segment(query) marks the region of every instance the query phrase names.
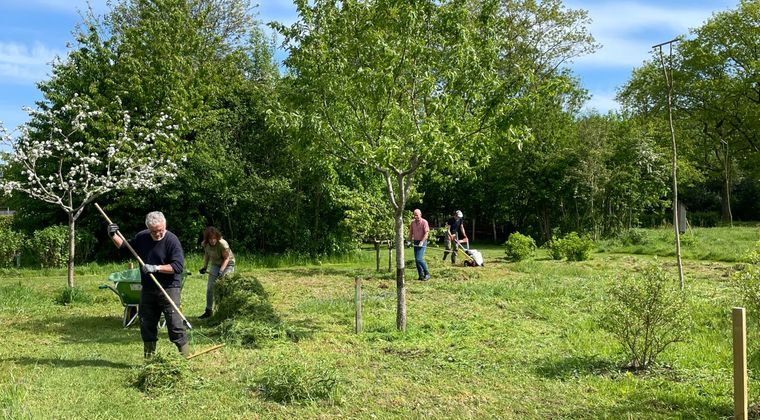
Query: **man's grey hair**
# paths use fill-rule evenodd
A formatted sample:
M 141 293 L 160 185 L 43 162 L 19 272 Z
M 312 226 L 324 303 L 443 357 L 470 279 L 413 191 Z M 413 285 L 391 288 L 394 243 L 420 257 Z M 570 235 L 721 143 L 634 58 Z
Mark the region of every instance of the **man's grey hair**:
M 156 226 L 160 224 L 166 224 L 166 219 L 163 213 L 159 211 L 154 211 L 149 213 L 148 213 L 145 219 L 145 223 L 146 227 Z

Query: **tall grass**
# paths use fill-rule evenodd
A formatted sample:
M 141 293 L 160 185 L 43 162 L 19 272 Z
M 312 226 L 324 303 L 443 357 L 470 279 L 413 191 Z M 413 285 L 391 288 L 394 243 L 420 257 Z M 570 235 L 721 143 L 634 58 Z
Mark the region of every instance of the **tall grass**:
M 760 226 L 738 226 L 737 227 L 699 228 L 690 229 L 680 236 L 682 257 L 686 259 L 731 262 L 744 262 L 744 257 L 760 238 Z M 640 229 L 643 239 L 640 244 L 624 244 L 618 239 L 605 240 L 599 243 L 598 251 L 603 252 L 650 255 L 665 256 L 675 256 L 675 236 L 672 228 L 661 228 L 659 229 Z
M 655 259 L 663 230 L 644 231 L 650 240 L 639 255 L 626 253 L 620 244 L 601 243 L 609 249 L 582 262 L 554 261 L 542 249 L 534 258 L 516 263 L 506 262 L 503 247 L 477 247 L 486 257 L 485 267 L 455 267 L 441 260 L 442 250 L 429 248 L 427 257 L 433 279 L 427 282 L 407 281 L 407 332 L 396 331 L 396 295 L 394 273 L 385 272 L 387 252 L 381 253 L 383 272 L 375 273 L 374 250 L 331 260 L 299 256 L 240 256 L 237 272 L 258 279 L 273 313 L 282 323 L 256 327 L 236 315 L 229 326 L 242 339 L 188 361 L 187 380 L 168 383 L 169 392 L 146 393 L 135 387 L 135 375 L 144 364 L 139 328 L 122 328 L 122 307 L 111 291 L 98 289 L 110 272 L 123 270 L 127 263 L 85 265 L 75 284 L 97 298 L 65 307 L 53 303 L 65 281 L 65 271 L 20 270 L 20 275 L 0 275 L 0 402 L 4 417 L 69 418 L 267 418 L 728 418 L 732 412 L 730 322 L 728 312 L 737 302 L 736 291 L 727 284 L 735 264 L 695 259 L 686 260 L 689 309 L 694 321 L 690 342 L 667 347 L 652 370 L 635 374 L 620 368 L 627 362 L 620 345 L 598 324 L 608 305 L 606 291 L 626 273 L 635 272 L 642 261 L 656 261 L 670 277 L 677 278 L 672 258 Z M 225 338 L 215 334 L 211 321 L 196 319 L 205 309 L 205 276 L 197 275 L 202 256 L 190 253 L 185 266 L 194 273 L 184 284 L 181 309 L 191 322 L 190 343 L 195 353 Z M 725 239 L 724 246 L 739 254 L 756 241 L 754 228 L 745 227 L 732 230 L 695 230 L 696 238 Z M 354 274 L 363 273 L 363 334 L 354 334 Z M 157 351 L 175 355 L 176 348 L 161 329 Z M 750 395 L 760 395 L 760 382 L 750 380 Z M 411 253 L 407 253 L 407 275 L 414 275 Z M 266 345 L 250 345 L 247 341 L 265 339 Z M 706 251 L 711 244 L 688 245 Z

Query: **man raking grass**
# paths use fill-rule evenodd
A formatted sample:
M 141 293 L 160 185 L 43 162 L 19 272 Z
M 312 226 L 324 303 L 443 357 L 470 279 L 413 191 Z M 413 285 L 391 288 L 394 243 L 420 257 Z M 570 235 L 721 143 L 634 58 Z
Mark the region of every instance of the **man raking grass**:
M 166 229 L 166 219 L 161 212 L 155 211 L 147 214 L 145 221 L 147 229 L 140 232 L 130 242 L 120 233 L 118 225 L 112 222 L 98 204 L 94 204 L 109 224 L 107 232 L 118 249 L 128 248 L 140 264 L 142 286 L 139 307 L 141 337 L 144 343 L 144 356 L 147 358 L 155 355 L 159 320 L 162 312 L 165 316 L 168 333 L 171 341 L 175 344 L 182 355 L 186 358 L 190 354 L 185 327 L 192 329 L 191 325 L 178 308 L 180 301 L 182 274 L 184 270 L 184 253 L 179 240 L 174 234 Z

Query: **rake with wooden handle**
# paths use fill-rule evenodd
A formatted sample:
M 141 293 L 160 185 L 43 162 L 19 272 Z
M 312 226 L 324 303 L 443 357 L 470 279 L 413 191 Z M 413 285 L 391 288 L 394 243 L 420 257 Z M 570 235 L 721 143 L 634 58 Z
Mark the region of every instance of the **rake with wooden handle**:
M 186 326 L 192 330 L 192 326 L 173 301 L 152 273 L 148 273 L 150 277 L 159 289 L 175 311 L 179 314 Z M 118 229 L 116 233 L 137 260 L 141 268 L 146 264 L 143 261 Z M 97 209 L 109 224 L 114 224 L 97 203 L 93 203 Z

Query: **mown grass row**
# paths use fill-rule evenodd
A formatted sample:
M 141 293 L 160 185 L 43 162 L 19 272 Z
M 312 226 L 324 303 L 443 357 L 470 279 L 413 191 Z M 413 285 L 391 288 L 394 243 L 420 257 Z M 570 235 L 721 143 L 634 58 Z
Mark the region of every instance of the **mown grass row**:
M 606 291 L 624 275 L 654 262 L 676 277 L 674 259 L 657 255 L 656 246 L 641 256 L 614 252 L 595 253 L 588 262 L 551 261 L 542 251 L 531 260 L 507 264 L 501 247 L 481 247 L 487 260 L 484 268 L 453 267 L 441 259 L 441 250 L 429 249 L 428 258 L 433 276 L 429 282 L 408 281 L 408 332 L 395 330 L 396 293 L 393 273 L 374 271 L 374 252 L 351 262 L 287 265 L 264 268 L 242 259 L 239 271 L 260 281 L 279 320 L 300 336 L 295 340 L 276 334 L 252 347 L 231 342 L 223 348 L 187 362 L 187 377 L 165 392 L 147 393 L 134 385 L 144 367 L 138 329 L 121 329 L 121 308 L 111 292 L 96 289 L 110 270 L 122 270 L 123 265 L 93 267 L 91 272 L 77 277 L 77 283 L 92 299 L 63 306 L 54 301 L 65 282 L 65 272 L 0 278 L 0 372 L 0 405 L 5 418 L 46 418 L 52 411 L 62 418 L 133 418 L 137 416 L 197 418 L 305 418 L 323 417 L 438 418 L 719 418 L 732 416 L 730 310 L 739 300 L 727 279 L 736 264 L 687 258 L 685 265 L 693 324 L 687 341 L 668 348 L 655 368 L 638 374 L 626 370 L 621 347 L 600 324 L 606 305 Z M 182 309 L 194 324 L 193 349 L 201 349 L 219 341 L 211 325 L 194 318 L 203 311 L 205 280 L 195 273 L 185 284 Z M 353 335 L 353 278 L 363 277 L 364 334 Z M 756 344 L 751 344 L 751 395 L 757 395 L 760 363 Z M 756 233 L 752 228 L 736 242 L 725 245 L 740 255 Z M 158 351 L 170 358 L 176 351 L 162 332 Z M 705 238 L 730 238 L 731 230 L 704 234 Z M 415 278 L 410 252 L 407 256 L 407 278 Z M 760 342 L 754 329 L 749 343 Z M 758 314 L 749 314 L 753 326 Z

